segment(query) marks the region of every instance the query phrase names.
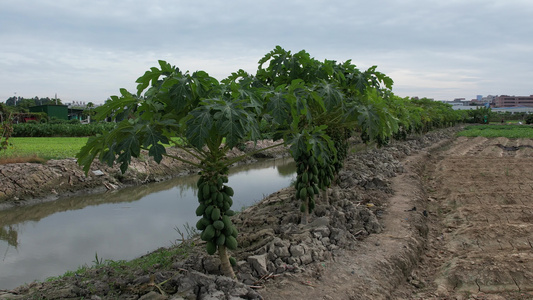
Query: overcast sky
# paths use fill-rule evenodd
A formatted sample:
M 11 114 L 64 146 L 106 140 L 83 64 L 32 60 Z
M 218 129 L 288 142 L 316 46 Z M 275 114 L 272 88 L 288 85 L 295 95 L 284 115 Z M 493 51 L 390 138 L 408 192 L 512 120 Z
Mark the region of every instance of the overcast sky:
M 185 71 L 203 70 L 220 80 L 241 68 L 255 74 L 258 60 L 278 45 L 294 52 L 304 49 L 318 60 L 331 59 L 341 62 L 350 59 L 362 70 L 374 65 L 394 80 L 393 92 L 400 96 L 415 96 L 449 100 L 460 97 L 471 99 L 479 95 L 533 95 L 533 1 L 529 0 L 373 0 L 333 0 L 277 1 L 250 0 L 202 1 L 162 0 L 141 1 L 135 0 L 0 0 L 0 102 L 12 96 L 53 98 L 55 94 L 65 102 L 76 101 L 103 103 L 109 96 L 118 94 L 121 87 L 135 92 L 135 80 L 161 58 Z

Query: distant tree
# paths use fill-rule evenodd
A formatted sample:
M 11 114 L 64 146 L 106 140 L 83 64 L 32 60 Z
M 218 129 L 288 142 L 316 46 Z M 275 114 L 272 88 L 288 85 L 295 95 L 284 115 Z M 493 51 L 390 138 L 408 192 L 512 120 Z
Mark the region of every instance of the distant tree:
M 17 105 L 19 108 L 28 109 L 29 107 L 36 106 L 36 100 L 34 99 L 23 99 L 17 103 Z
M 6 101 L 6 105 L 9 106 L 16 106 L 17 102 L 17 97 L 13 96 L 9 98 Z

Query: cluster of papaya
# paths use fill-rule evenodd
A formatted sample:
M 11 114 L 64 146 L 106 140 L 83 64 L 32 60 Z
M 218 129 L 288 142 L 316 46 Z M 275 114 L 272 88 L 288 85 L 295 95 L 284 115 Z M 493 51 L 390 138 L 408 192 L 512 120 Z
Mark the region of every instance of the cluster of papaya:
M 315 195 L 319 195 L 319 182 L 320 184 L 318 166 L 314 157 L 308 153 L 309 154 L 304 154 L 298 157 L 297 162 L 297 175 L 295 187 L 296 187 L 296 198 L 301 200 L 301 204 L 300 208 L 302 212 L 306 212 L 307 207 L 309 212 L 313 211 L 315 204 Z
M 215 254 L 219 246 L 224 246 L 231 250 L 237 249 L 237 239 L 238 231 L 229 218 L 234 215 L 234 211 L 230 209 L 233 203 L 232 197 L 234 193 L 232 188 L 223 184 L 228 183 L 228 176 L 219 174 L 211 175 L 201 176 L 197 183 L 198 189 L 198 197 L 199 205 L 196 211 L 196 215 L 201 217 L 197 223 L 196 228 L 201 231 L 201 239 L 207 242 L 206 248 L 209 254 Z
M 343 163 L 347 156 L 349 147 L 348 140 L 351 136 L 350 130 L 343 128 L 328 127 L 326 131 L 333 141 L 334 142 L 334 146 L 336 150 L 336 158 L 333 163 L 334 169 L 336 175 L 343 167 Z

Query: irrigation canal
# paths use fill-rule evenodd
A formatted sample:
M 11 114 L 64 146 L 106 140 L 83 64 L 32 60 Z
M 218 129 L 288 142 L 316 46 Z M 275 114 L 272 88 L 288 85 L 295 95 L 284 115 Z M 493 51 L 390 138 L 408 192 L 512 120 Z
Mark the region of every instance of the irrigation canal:
M 186 176 L 163 182 L 143 185 L 100 194 L 92 194 L 72 197 L 46 203 L 0 211 L 0 289 L 8 289 L 37 280 L 42 281 L 49 277 L 63 274 L 69 270 L 73 271 L 84 265 L 94 265 L 97 255 L 99 260 L 128 260 L 141 256 L 158 248 L 172 245 L 180 237 L 176 229 L 186 233 L 185 227 L 189 225 L 194 227 L 197 220 L 195 212 L 197 206 L 196 183 L 198 176 Z M 233 209 L 238 211 L 259 201 L 266 196 L 290 185 L 291 181 L 295 179 L 295 162 L 290 158 L 267 160 L 252 164 L 235 167 L 231 171 L 228 184 L 235 190 Z

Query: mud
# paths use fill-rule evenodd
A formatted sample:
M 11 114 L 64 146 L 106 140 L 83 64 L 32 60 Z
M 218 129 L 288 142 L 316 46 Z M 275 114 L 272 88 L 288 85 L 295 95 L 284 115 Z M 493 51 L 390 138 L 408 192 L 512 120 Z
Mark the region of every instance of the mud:
M 10 291 L 0 291 L 0 299 L 66 299 L 307 299 L 393 299 L 413 296 L 417 290 L 412 287 L 431 286 L 430 282 L 413 277 L 421 259 L 432 244 L 431 239 L 434 229 L 427 225 L 437 220 L 425 187 L 425 173 L 428 163 L 433 160 L 432 149 L 441 147 L 452 141 L 458 128 L 436 131 L 404 142 L 395 142 L 381 149 L 369 148 L 363 151 L 350 154 L 336 184 L 318 201 L 315 213 L 308 225 L 300 225 L 299 203 L 294 199 L 292 187 L 282 190 L 267 197 L 259 203 L 236 215 L 233 220 L 239 230 L 239 248 L 231 254 L 238 260 L 235 270 L 239 280 L 233 281 L 220 276 L 220 264 L 216 257 L 205 254 L 203 242 L 197 239 L 190 240 L 181 245 L 188 255 L 176 255 L 169 267 L 154 265 L 149 270 L 137 268 L 117 270 L 108 266 L 96 268 L 82 275 L 66 277 L 51 282 L 27 284 Z

